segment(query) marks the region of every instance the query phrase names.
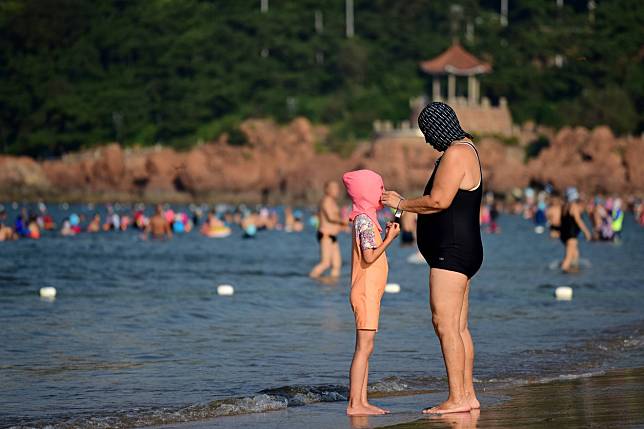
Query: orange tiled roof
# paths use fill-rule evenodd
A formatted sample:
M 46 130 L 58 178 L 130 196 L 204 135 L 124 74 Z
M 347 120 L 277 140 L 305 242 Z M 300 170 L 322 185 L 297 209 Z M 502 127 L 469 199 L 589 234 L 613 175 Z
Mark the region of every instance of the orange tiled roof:
M 449 73 L 459 75 L 467 75 L 489 73 L 492 69 L 490 64 L 480 60 L 470 53 L 465 50 L 459 43 L 454 43 L 452 46 L 435 58 L 421 62 L 420 66 L 423 71 L 429 74 L 442 74 Z

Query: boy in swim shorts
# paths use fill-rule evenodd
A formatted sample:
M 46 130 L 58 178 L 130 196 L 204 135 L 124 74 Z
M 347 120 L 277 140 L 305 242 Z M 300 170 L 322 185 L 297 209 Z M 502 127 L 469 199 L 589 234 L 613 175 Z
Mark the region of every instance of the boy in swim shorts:
M 381 239 L 381 230 L 376 213 L 381 207 L 380 198 L 384 189 L 382 178 L 375 172 L 368 170 L 359 170 L 343 174 L 343 181 L 353 204 L 353 209 L 349 218 L 353 222 L 352 245 L 352 265 L 350 302 L 355 316 L 356 328 L 356 345 L 350 371 L 349 402 L 346 413 L 351 416 L 385 414 L 389 412 L 367 402 L 368 368 L 369 359 L 374 347 L 374 341 L 378 326 L 381 299 L 387 282 L 388 266 L 385 251 L 400 232 L 400 226 L 395 222 L 388 223 L 385 240 Z

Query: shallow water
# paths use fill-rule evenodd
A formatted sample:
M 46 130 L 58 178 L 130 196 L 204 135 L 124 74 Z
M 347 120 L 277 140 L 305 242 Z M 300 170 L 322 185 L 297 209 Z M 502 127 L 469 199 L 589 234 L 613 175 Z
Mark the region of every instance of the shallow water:
M 274 409 L 320 401 L 342 400 L 346 394 L 347 373 L 353 349 L 354 325 L 348 302 L 349 268 L 346 263 L 341 281 L 335 286 L 322 285 L 305 277 L 318 258 L 313 230 L 304 233 L 260 232 L 254 240 L 243 240 L 239 229 L 226 239 L 208 239 L 195 232 L 165 242 L 143 241 L 136 232 L 85 234 L 70 238 L 47 233 L 41 240 L 0 243 L 0 320 L 2 341 L 0 351 L 0 425 L 103 427 L 128 427 Z M 470 325 L 477 346 L 476 377 L 481 388 L 492 383 L 519 383 L 604 370 L 612 366 L 633 367 L 641 365 L 644 339 L 644 230 L 627 217 L 622 244 L 581 243 L 581 253 L 590 263 L 578 275 L 564 275 L 548 266 L 562 254 L 562 244 L 534 233 L 531 224 L 515 216 L 501 216 L 501 235 L 484 235 L 485 262 L 472 284 Z M 370 365 L 372 390 L 388 391 L 444 388 L 443 365 L 428 313 L 427 266 L 407 263 L 406 258 L 415 250 L 394 245 L 389 252 L 390 281 L 401 284 L 401 294 L 385 294 L 375 354 Z M 561 284 L 574 287 L 573 301 L 557 302 L 552 291 Z M 38 298 L 38 288 L 53 285 L 59 292 L 54 302 Z M 216 285 L 223 283 L 235 285 L 234 297 L 217 297 Z M 340 236 L 345 262 L 350 257 L 349 236 Z

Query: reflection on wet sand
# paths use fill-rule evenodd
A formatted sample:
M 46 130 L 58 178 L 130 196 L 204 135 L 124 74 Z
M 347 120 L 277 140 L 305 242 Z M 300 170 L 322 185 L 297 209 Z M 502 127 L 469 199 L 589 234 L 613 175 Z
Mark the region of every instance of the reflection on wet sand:
M 478 427 L 477 424 L 480 414 L 479 408 L 468 412 L 431 416 L 428 419 L 432 421 L 443 423 L 446 428 L 457 429 L 474 429 Z
M 570 380 L 564 380 L 541 384 L 533 384 L 516 387 L 504 392 L 512 399 L 475 413 L 457 413 L 449 415 L 425 417 L 412 422 L 389 426 L 388 429 L 416 429 L 445 428 L 463 429 L 476 428 L 545 428 L 630 427 L 641 427 L 644 423 L 644 368 L 615 371 L 604 375 Z
M 348 416 L 350 424 L 352 429 L 367 429 L 371 427 L 369 423 L 369 416 Z

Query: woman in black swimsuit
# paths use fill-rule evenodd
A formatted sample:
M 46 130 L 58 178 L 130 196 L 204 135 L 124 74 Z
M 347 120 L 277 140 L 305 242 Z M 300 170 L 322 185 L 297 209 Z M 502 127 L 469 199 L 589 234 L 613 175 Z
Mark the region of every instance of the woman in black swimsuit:
M 434 328 L 440 341 L 448 376 L 449 394 L 447 401 L 435 407 L 423 410 L 424 413 L 438 413 L 463 412 L 480 407 L 473 386 L 473 371 L 474 349 L 467 322 L 470 280 L 480 268 L 483 258 L 479 216 L 482 196 L 482 174 L 477 151 L 471 140 L 473 136 L 463 131 L 453 110 L 445 103 L 432 103 L 423 109 L 417 120 L 427 142 L 443 154 L 438 160 L 425 189 L 424 196 L 413 199 L 404 199 L 398 193 L 391 191 L 383 192 L 382 204 L 402 210 L 418 213 L 417 234 L 418 248 L 430 266 L 430 303 Z
M 579 252 L 578 239 L 579 233 L 583 232 L 587 241 L 591 241 L 591 235 L 582 218 L 581 215 L 583 209 L 579 203 L 579 194 L 575 188 L 568 188 L 566 192 L 566 203 L 562 209 L 560 227 L 560 239 L 565 249 L 565 254 L 562 262 L 561 267 L 564 272 L 573 272 L 578 270 L 580 256 Z

